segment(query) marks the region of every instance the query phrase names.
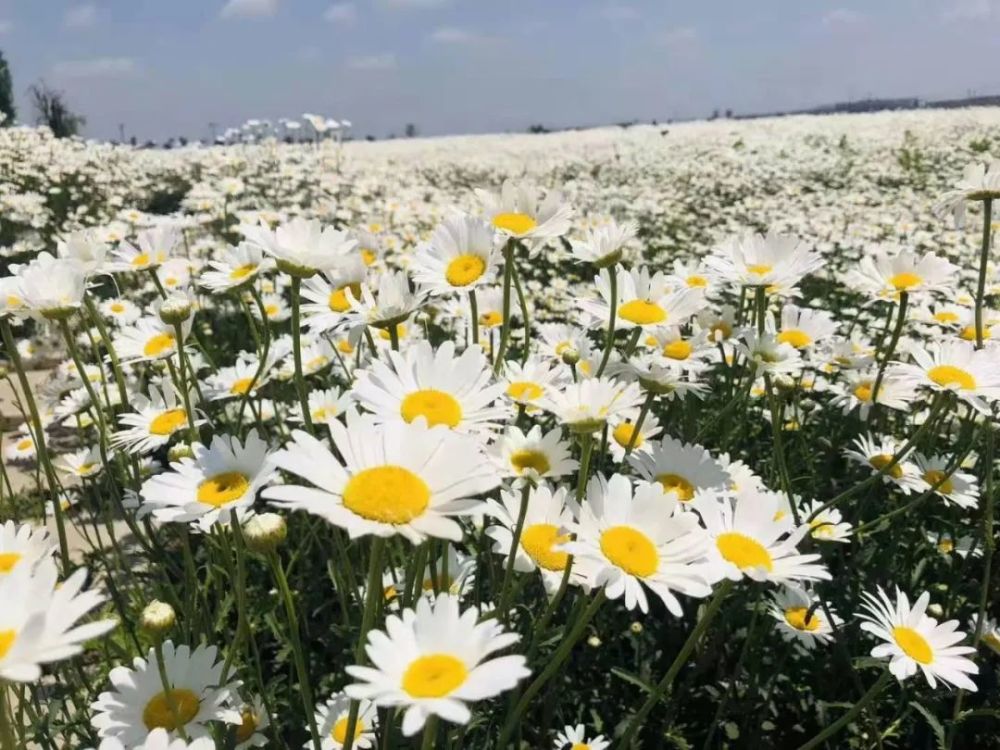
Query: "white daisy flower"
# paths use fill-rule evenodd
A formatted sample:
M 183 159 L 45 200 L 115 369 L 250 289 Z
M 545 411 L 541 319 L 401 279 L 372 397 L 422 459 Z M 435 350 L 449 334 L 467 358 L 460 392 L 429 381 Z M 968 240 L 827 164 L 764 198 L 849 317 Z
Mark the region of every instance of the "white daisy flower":
M 965 168 L 962 178 L 952 190 L 946 191 L 935 205 L 934 210 L 939 216 L 950 212 L 953 216 L 956 224 L 959 228 L 965 227 L 966 201 L 1000 200 L 1000 159 L 994 159 L 988 163 L 979 162 L 970 164 Z
M 317 705 L 315 713 L 315 720 L 321 740 L 321 750 L 342 750 L 347 737 L 351 699 L 344 692 L 336 692 L 325 703 Z M 361 700 L 359 704 L 353 741 L 349 750 L 356 748 L 363 750 L 374 747 L 379 720 L 375 704 L 368 700 Z M 303 747 L 307 750 L 314 749 L 311 739 Z
M 950 391 L 984 415 L 989 413 L 989 404 L 1000 399 L 1000 348 L 987 348 L 976 350 L 974 343 L 958 340 L 930 343 L 926 348 L 919 345 L 912 346 L 909 351 L 915 363 L 893 363 L 888 372 L 911 386 L 928 388 L 937 391 Z
M 683 504 L 691 502 L 699 490 L 722 490 L 730 484 L 730 477 L 719 462 L 715 460 L 707 450 L 700 445 L 684 443 L 670 436 L 665 436 L 659 441 L 651 445 L 649 452 L 634 453 L 629 456 L 629 462 L 643 479 L 659 483 L 665 493 L 671 495 Z
M 944 290 L 958 280 L 958 267 L 946 259 L 931 252 L 920 254 L 908 248 L 880 245 L 863 255 L 846 276 L 845 281 L 849 286 L 876 299 L 896 300 L 902 291 L 912 295 Z
M 799 350 L 808 348 L 819 342 L 828 339 L 837 333 L 838 325 L 831 315 L 825 311 L 808 308 L 803 308 L 793 304 L 785 304 L 782 309 L 780 324 L 776 332 L 777 342 L 788 344 Z
M 368 278 L 368 268 L 361 259 L 352 257 L 339 264 L 332 270 L 318 274 L 304 281 L 301 287 L 301 296 L 304 303 L 301 306 L 302 325 L 309 328 L 314 335 L 337 329 L 349 322 L 348 314 L 352 308 L 351 298 L 358 300 L 362 298 L 361 286 Z
M 662 433 L 662 428 L 657 417 L 651 413 L 647 413 L 637 435 L 635 429 L 635 423 L 638 417 L 638 410 L 632 410 L 629 414 L 623 415 L 609 431 L 608 447 L 615 462 L 620 462 L 624 460 L 627 448 L 632 445 L 632 451 L 638 453 L 651 453 L 654 445 L 650 440 Z
M 718 281 L 713 271 L 700 261 L 686 261 L 678 259 L 672 262 L 672 273 L 668 274 L 667 278 L 675 286 L 701 290 L 704 294 L 708 295 L 715 291 Z
M 803 365 L 800 351 L 789 344 L 779 341 L 775 335 L 769 333 L 759 334 L 754 330 L 747 330 L 742 333 L 738 349 L 756 366 L 758 374 L 767 373 L 774 375 L 787 374 L 797 374 L 801 369 Z
M 515 687 L 519 681 L 530 674 L 522 655 L 511 655 L 489 658 L 494 653 L 512 646 L 520 637 L 514 633 L 507 633 L 494 618 L 479 622 L 480 611 L 473 606 L 460 613 L 458 597 L 442 593 L 434 601 L 421 597 L 413 610 L 408 608 L 399 615 L 388 615 L 385 631 L 369 631 L 366 652 L 373 666 L 348 666 L 345 671 L 359 681 L 346 687 L 346 694 L 356 700 L 370 699 L 378 706 L 399 706 L 405 710 L 401 731 L 410 737 L 421 729 L 429 716 L 436 715 L 450 722 L 464 724 L 472 718 L 467 703 L 492 697 Z
M 477 189 L 475 193 L 481 204 L 483 217 L 499 232 L 505 236 L 529 241 L 531 253 L 537 252 L 545 241 L 564 235 L 569 230 L 573 212 L 571 206 L 563 201 L 562 194 L 550 190 L 542 201 L 537 189 L 526 184 L 515 185 L 512 180 L 505 180 L 498 195 L 486 190 Z
M 135 244 L 123 241 L 113 253 L 119 260 L 113 265 L 113 269 L 119 271 L 140 271 L 154 269 L 163 263 L 175 253 L 183 243 L 183 235 L 177 227 L 166 224 L 138 232 Z
M 138 319 L 134 325 L 121 327 L 113 339 L 113 344 L 122 362 L 148 361 L 164 359 L 173 356 L 177 353 L 176 333 L 173 326 L 164 322 L 156 314 Z M 192 321 L 188 319 L 183 325 L 182 330 L 187 340 Z
M 756 286 L 790 288 L 796 284 L 806 275 L 818 269 L 824 261 L 819 253 L 812 250 L 797 238 L 772 232 L 764 236 L 752 233 L 734 237 L 721 245 L 703 262 L 723 280 L 737 286 Z
M 946 504 L 953 504 L 964 509 L 974 508 L 978 506 L 980 491 L 975 477 L 968 473 L 948 468 L 951 462 L 946 456 L 936 456 L 926 457 L 918 453 L 913 457 L 926 490 L 935 487 L 934 492 L 945 500 Z
M 711 593 L 710 575 L 702 563 L 708 551 L 709 540 L 696 514 L 681 512 L 677 498 L 665 495 L 660 485 L 641 482 L 633 489 L 631 479 L 616 473 L 606 483 L 601 476 L 593 477 L 588 485 L 586 502 L 581 505 L 578 521 L 572 527 L 577 539 L 562 545 L 564 549 L 575 556 L 580 572 L 589 587 L 603 587 L 608 598 L 615 599 L 624 595 L 625 607 L 630 610 L 637 606 L 645 614 L 648 610 L 648 602 L 643 586 L 650 588 L 674 616 L 682 616 L 682 608 L 674 592 L 696 597 L 705 597 Z
M 708 555 L 709 563 L 716 567 L 716 576 L 738 581 L 745 577 L 758 581 L 782 583 L 813 580 L 827 580 L 832 577 L 824 566 L 816 562 L 821 556 L 817 554 L 799 554 L 796 547 L 809 530 L 809 525 L 803 525 L 789 532 L 789 521 L 780 514 L 782 494 L 742 488 L 736 493 L 699 492 L 692 505 L 700 515 L 712 540 Z
M 192 651 L 188 645 L 175 646 L 169 639 L 162 644 L 164 670 L 170 687 L 168 695 L 165 691 L 155 650 L 150 649 L 146 658 L 135 657 L 131 669 L 120 665 L 109 673 L 112 690 L 101 693 L 91 707 L 93 713 L 92 724 L 101 738 L 116 738 L 129 748 L 145 743 L 150 734 L 158 729 L 166 731 L 172 739 L 176 737 L 178 728 L 183 727 L 185 734 L 192 740 L 211 736 L 210 722 L 219 721 L 229 724 L 242 725 L 241 713 L 232 707 L 238 699 L 236 692 L 239 683 L 220 685 L 224 663 L 216 661 L 217 647 L 201 645 Z
M 542 323 L 536 328 L 542 340 L 541 349 L 544 355 L 560 363 L 565 363 L 564 357 L 568 355 L 575 361 L 585 360 L 590 356 L 591 346 L 586 329 L 567 324 L 549 323 Z
M 833 508 L 823 510 L 813 517 L 813 513 L 821 509 L 824 503 L 814 500 L 802 513 L 803 518 L 809 518 L 810 535 L 812 539 L 822 542 L 827 541 L 845 543 L 849 541 L 853 527 L 851 523 L 844 521 L 840 510 Z
M 257 493 L 273 476 L 266 443 L 259 437 L 256 430 L 252 428 L 243 444 L 234 436 L 216 435 L 208 447 L 198 443 L 192 446 L 193 457 L 171 463 L 171 471 L 152 477 L 143 484 L 141 494 L 145 505 L 149 506 L 154 517 L 161 522 L 197 523 L 202 530 L 207 532 L 213 524 L 228 524 L 234 512 L 241 521 L 250 516 Z
M 92 478 L 100 473 L 104 467 L 99 449 L 96 445 L 89 448 L 83 448 L 74 452 L 60 456 L 56 463 L 56 468 L 65 473 L 83 479 Z
M 699 289 L 674 290 L 663 273 L 657 272 L 651 275 L 647 267 L 627 270 L 622 268 L 604 269 L 594 278 L 601 300 L 581 300 L 579 304 L 582 309 L 591 314 L 594 326 L 607 325 L 610 315 L 610 307 L 612 295 L 610 273 L 617 274 L 616 329 L 650 328 L 667 325 L 681 325 L 706 305 L 704 295 Z
M 509 360 L 504 363 L 501 379 L 505 385 L 503 393 L 514 404 L 528 407 L 529 411 L 533 411 L 539 400 L 543 398 L 550 389 L 558 389 L 567 381 L 567 375 L 564 367 L 555 367 L 546 362 L 530 356 L 524 364 Z
M 352 391 L 354 398 L 373 415 L 376 422 L 402 421 L 410 423 L 419 418 L 425 419 L 430 427 L 443 425 L 462 433 L 481 433 L 495 430 L 506 410 L 491 405 L 503 391 L 503 385 L 493 383 L 492 367 L 481 349 L 470 347 L 456 357 L 454 341 L 446 341 L 435 351 L 428 341 L 420 341 L 403 353 L 391 351 L 387 353 L 389 364 L 376 359 L 369 369 L 359 374 Z
M 84 266 L 76 260 L 56 258 L 46 252 L 42 252 L 28 264 L 17 270 L 20 307 L 44 318 L 54 320 L 63 320 L 73 315 L 82 306 L 86 285 L 86 272 Z
M 586 739 L 585 725 L 580 724 L 575 726 L 567 725 L 556 737 L 554 746 L 555 750 L 605 750 L 611 745 L 610 741 L 605 739 L 602 734 L 590 739 Z
M 890 437 L 883 437 L 876 442 L 876 438 L 870 435 L 865 435 L 855 440 L 852 444 L 855 448 L 846 450 L 845 454 L 849 459 L 869 467 L 875 473 L 881 472 L 883 482 L 897 487 L 906 494 L 921 490 L 924 485 L 916 465 L 905 457 L 886 470 L 897 454 L 902 446 Z
M 430 428 L 422 418 L 411 424 L 400 422 L 382 425 L 349 410 L 346 425 L 334 420 L 329 423 L 332 440 L 341 459 L 335 458 L 324 445 L 304 432 L 294 431 L 292 445 L 274 455 L 275 466 L 309 482 L 312 486 L 286 485 L 267 488 L 263 496 L 290 510 L 301 509 L 325 518 L 329 523 L 346 529 L 352 538 L 369 534 L 385 537 L 399 533 L 415 544 L 430 536 L 460 541 L 463 530 L 450 516 L 467 515 L 482 504 L 473 498 L 496 487 L 500 480 L 475 441 L 442 427 Z
M 814 593 L 794 585 L 785 585 L 773 593 L 768 613 L 778 622 L 777 629 L 785 641 L 794 641 L 809 651 L 819 644 L 825 644 L 833 640 L 833 625 L 828 621 L 826 612 L 819 606 L 819 599 Z M 830 614 L 838 626 L 842 621 L 831 609 Z
M 0 525 L 0 579 L 22 566 L 32 568 L 40 561 L 54 553 L 55 547 L 49 538 L 48 531 L 43 528 L 36 528 L 27 523 L 18 525 L 11 519 Z
M 551 390 L 538 402 L 541 408 L 552 413 L 574 433 L 592 433 L 601 430 L 608 421 L 626 413 L 639 405 L 642 399 L 638 385 L 634 383 L 626 383 L 613 379 L 603 378 L 586 378 L 574 383 L 569 383 L 561 390 Z
M 654 393 L 667 400 L 671 400 L 689 395 L 699 398 L 708 390 L 708 385 L 698 380 L 701 375 L 701 366 L 694 366 L 689 362 L 680 362 L 654 354 L 644 354 L 630 358 L 626 363 L 610 362 L 608 369 L 609 374 L 618 375 L 629 381 L 637 381 L 644 391 Z
M 269 324 L 275 324 L 287 321 L 291 315 L 291 308 L 284 298 L 281 294 L 265 294 L 260 298 L 263 305 L 263 312 L 266 317 Z M 262 320 L 260 308 L 255 305 L 250 309 L 254 317 L 258 321 Z
M 376 286 L 372 287 L 371 282 L 366 282 L 360 285 L 360 297 L 355 297 L 349 286 L 345 292 L 351 304 L 351 310 L 348 314 L 348 320 L 352 326 L 369 325 L 378 328 L 385 328 L 400 323 L 421 306 L 425 300 L 426 292 L 421 289 L 411 290 L 409 281 L 405 271 L 381 273 L 377 278 Z
M 6 460 L 14 462 L 26 462 L 35 460 L 36 456 L 36 448 L 34 439 L 28 432 L 18 432 L 11 435 L 4 452 L 4 456 Z
M 287 274 L 304 278 L 311 276 L 320 271 L 332 270 L 356 248 L 357 242 L 345 232 L 329 226 L 324 227 L 318 220 L 296 217 L 278 226 L 273 232 L 262 220 L 259 226 L 245 226 L 240 229 L 249 241 L 261 247 L 263 251 L 275 259 L 278 269 Z
M 240 709 L 241 722 L 234 735 L 235 743 L 235 750 L 243 750 L 254 747 L 265 747 L 269 741 L 263 731 L 270 726 L 270 719 L 260 696 L 255 696 L 251 702 L 244 703 Z
M 329 389 L 311 391 L 308 395 L 308 406 L 312 422 L 316 424 L 322 424 L 339 417 L 347 411 L 353 400 L 352 393 L 348 391 L 341 392 L 339 388 L 335 387 Z M 292 404 L 289 420 L 298 423 L 302 423 L 301 404 Z
M 885 375 L 879 385 L 879 392 L 875 395 L 874 388 L 878 373 L 872 369 L 865 370 L 847 370 L 844 374 L 844 382 L 836 384 L 836 394 L 832 400 L 832 405 L 841 409 L 844 414 L 848 414 L 857 408 L 861 420 L 866 420 L 872 407 L 876 403 L 898 411 L 906 411 L 917 395 L 915 389 L 910 382 L 902 380 L 890 373 Z
M 955 646 L 965 638 L 965 634 L 957 630 L 959 621 L 951 620 L 940 624 L 926 613 L 930 599 L 930 592 L 923 592 L 911 608 L 907 595 L 897 588 L 894 603 L 882 588 L 877 587 L 877 596 L 867 592 L 863 593 L 862 629 L 885 641 L 870 651 L 873 658 L 890 658 L 889 671 L 901 682 L 920 670 L 932 688 L 937 687 L 937 681 L 973 692 L 977 690 L 976 685 L 967 675 L 979 673 L 978 666 L 965 655 L 976 652 L 972 646 Z
M 273 261 L 265 257 L 262 248 L 258 245 L 248 242 L 241 242 L 237 247 L 225 247 L 219 259 L 208 259 L 207 264 L 214 270 L 202 272 L 198 283 L 214 294 L 222 294 L 237 289 L 241 289 L 253 282 L 259 274 L 273 268 Z
M 111 445 L 126 452 L 139 454 L 150 453 L 167 444 L 176 433 L 185 431 L 188 427 L 188 419 L 186 411 L 171 380 L 167 379 L 156 385 L 150 385 L 148 396 L 141 394 L 134 394 L 129 402 L 135 413 L 126 413 L 119 416 L 119 423 L 122 429 L 112 434 Z M 197 397 L 193 388 L 189 396 L 193 400 Z M 196 419 L 196 426 L 203 424 L 205 419 Z
M 495 279 L 497 262 L 494 240 L 495 234 L 491 226 L 478 218 L 462 214 L 449 217 L 437 226 L 428 243 L 419 248 L 413 258 L 411 268 L 415 281 L 424 286 L 432 295 L 446 295 L 473 290 L 480 286 L 493 283 Z
M 127 326 L 133 324 L 141 315 L 141 309 L 129 299 L 123 297 L 119 297 L 102 301 L 99 307 L 100 312 L 108 319 L 121 326 Z
M 604 268 L 614 265 L 621 260 L 623 247 L 630 242 L 635 239 L 638 229 L 637 223 L 631 221 L 619 224 L 613 220 L 606 223 L 588 229 L 582 239 L 571 241 L 571 251 L 576 260 L 591 263 L 600 268 Z
M 113 619 L 77 624 L 78 620 L 104 602 L 104 597 L 96 590 L 82 591 L 87 575 L 86 569 L 80 567 L 64 581 L 58 582 L 56 564 L 49 555 L 28 564 L 18 564 L 0 577 L 0 664 L 0 680 L 15 682 L 37 682 L 41 677 L 41 665 L 64 660 L 82 652 L 85 643 L 110 631 L 117 624 Z
M 539 571 L 546 590 L 552 595 L 559 588 L 570 554 L 561 546 L 571 539 L 569 529 L 575 522 L 579 508 L 564 486 L 553 490 L 546 482 L 530 489 L 522 530 L 514 560 L 514 570 L 521 572 Z M 502 489 L 500 502 L 487 499 L 485 513 L 498 522 L 487 527 L 485 534 L 495 541 L 491 549 L 506 560 L 509 555 L 521 508 L 521 493 Z
M 576 459 L 571 458 L 569 446 L 563 439 L 562 430 L 556 427 L 543 435 L 541 426 L 535 424 L 526 435 L 517 426 L 509 426 L 506 432 L 490 445 L 487 451 L 505 477 L 511 476 L 536 482 L 542 478 L 554 479 L 575 472 L 579 464 Z
M 85 273 L 89 276 L 100 273 L 104 270 L 107 253 L 109 249 L 108 245 L 96 230 L 92 228 L 86 228 L 71 232 L 57 242 L 57 257 L 75 260 L 83 266 Z
M 461 598 L 467 593 L 474 584 L 476 567 L 476 557 L 465 554 L 456 549 L 452 544 L 446 543 L 446 550 L 435 560 L 430 560 L 425 567 L 421 583 L 421 589 L 425 595 L 433 597 L 439 592 L 445 592 Z

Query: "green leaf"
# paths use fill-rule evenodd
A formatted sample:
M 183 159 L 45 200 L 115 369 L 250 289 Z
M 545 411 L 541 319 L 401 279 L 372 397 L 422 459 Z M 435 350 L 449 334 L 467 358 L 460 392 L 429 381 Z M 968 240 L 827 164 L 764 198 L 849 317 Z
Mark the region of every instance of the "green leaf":
M 640 688 L 645 693 L 650 693 L 653 691 L 654 687 L 638 676 L 620 669 L 616 667 L 612 667 L 610 671 L 615 676 Z
M 911 706 L 923 715 L 936 737 L 939 750 L 946 750 L 946 739 L 944 727 L 931 711 L 916 701 L 912 701 Z

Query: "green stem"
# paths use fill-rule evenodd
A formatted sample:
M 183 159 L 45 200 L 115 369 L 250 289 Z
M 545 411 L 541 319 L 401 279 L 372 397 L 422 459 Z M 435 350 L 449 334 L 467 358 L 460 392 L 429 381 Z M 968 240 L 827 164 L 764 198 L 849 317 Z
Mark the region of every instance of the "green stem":
M 637 442 L 644 422 L 650 410 L 656 395 L 654 391 L 650 390 L 647 394 L 646 398 L 641 408 L 635 424 L 630 435 L 628 444 L 625 450 L 625 455 L 628 456 L 634 448 Z
M 389 332 L 391 348 L 394 351 L 399 351 L 399 332 L 397 323 L 392 323 L 389 327 L 388 332 Z
M 162 642 L 158 636 L 153 646 L 155 656 L 157 663 L 157 668 L 164 691 L 163 695 L 177 731 L 181 738 L 186 741 L 188 737 L 183 724 L 180 720 L 173 694 L 173 687 L 168 676 L 162 648 Z
M 70 571 L 70 561 L 64 517 L 59 494 L 59 484 L 47 449 L 44 431 L 35 400 L 7 319 L 0 317 L 0 331 L 7 354 L 17 374 L 23 396 L 32 424 L 33 436 L 39 461 L 43 468 L 49 488 L 54 510 L 60 554 L 60 558 L 63 574 L 68 575 Z M 80 376 L 87 382 L 83 372 Z
M 258 366 L 247 389 L 242 395 L 237 421 L 237 430 L 242 428 L 245 409 L 258 383 L 261 379 L 269 356 L 271 340 L 271 334 L 266 312 L 266 308 L 259 292 L 254 285 L 250 285 L 250 290 L 258 309 L 261 319 L 262 338 L 263 342 L 259 357 Z
M 294 376 L 299 402 L 302 412 L 303 422 L 311 435 L 315 434 L 308 403 L 307 390 L 303 374 L 301 344 L 300 307 L 300 293 L 301 279 L 293 274 L 291 278 L 291 320 L 293 344 Z
M 888 364 L 894 354 L 906 320 L 909 295 L 907 291 L 899 291 L 899 305 L 896 323 L 892 333 L 888 347 L 879 366 L 871 395 L 871 409 L 869 413 L 869 422 L 870 424 L 877 409 L 879 392 Z
M 313 750 L 321 750 L 322 745 L 315 719 L 315 708 L 310 681 L 301 640 L 297 610 L 283 569 L 276 553 L 272 551 L 269 555 L 268 559 L 280 591 L 289 623 L 290 644 L 292 648 L 294 661 L 299 683 L 300 694 L 307 720 L 313 745 Z
M 0 747 L 3 750 L 17 750 L 17 746 L 15 741 L 12 723 L 12 719 L 8 705 L 8 697 L 9 691 L 6 682 L 0 681 Z
M 633 738 L 641 728 L 650 712 L 671 687 L 674 680 L 721 607 L 724 600 L 733 587 L 733 581 L 725 580 L 718 588 L 703 614 L 678 653 L 664 676 L 649 695 L 642 706 L 629 722 L 617 746 L 617 750 L 625 750 L 630 747 Z
M 822 744 L 845 728 L 888 684 L 891 678 L 890 672 L 886 669 L 868 691 L 839 719 L 828 726 L 818 734 L 798 748 L 798 750 L 810 750 Z
M 520 699 L 512 712 L 508 716 L 500 735 L 496 748 L 506 748 L 525 711 L 533 699 L 538 693 L 560 669 L 583 634 L 587 626 L 605 600 L 605 594 L 603 588 L 597 592 L 585 611 L 571 626 L 567 625 L 568 633 L 564 635 L 557 650 L 549 659 L 544 670 L 530 685 Z
M 609 269 L 610 285 L 610 305 L 609 322 L 607 331 L 604 352 L 600 364 L 596 373 L 596 377 L 601 377 L 609 361 L 614 344 L 615 334 L 615 328 L 617 312 L 617 265 Z
M 524 332 L 524 342 L 521 360 L 522 365 L 526 364 L 530 352 L 531 336 L 530 332 L 531 322 L 530 314 L 521 282 L 520 273 L 515 265 L 513 268 L 513 280 L 521 312 Z
M 473 343 L 478 345 L 479 340 L 478 302 L 474 288 L 469 291 L 469 299 L 471 318 L 471 338 Z
M 518 550 L 528 508 L 531 485 L 526 480 L 521 492 L 519 512 L 513 532 L 511 545 L 506 564 L 504 577 L 497 611 L 504 622 L 508 620 L 510 601 L 510 587 L 516 555 Z
M 427 718 L 425 723 L 421 745 L 421 750 L 432 750 L 435 748 L 438 723 L 436 715 L 432 714 Z M 346 745 L 344 747 L 350 747 Z
M 499 374 L 503 366 L 504 359 L 509 343 L 511 328 L 510 322 L 511 290 L 513 275 L 514 253 L 515 243 L 514 239 L 509 239 L 504 247 L 503 254 L 505 266 L 504 270 L 501 333 L 500 341 L 494 363 L 494 374 Z
M 990 251 L 992 226 L 992 198 L 987 197 L 984 201 L 984 214 L 980 263 L 975 304 L 975 321 L 976 349 L 983 349 L 983 336 L 984 332 L 983 323 L 983 311 L 985 300 L 985 291 L 988 263 Z
M 189 438 L 192 444 L 199 442 L 200 438 L 196 425 L 195 415 L 191 401 L 188 377 L 188 370 L 184 353 L 184 336 L 182 324 L 178 323 L 174 325 L 177 344 L 178 364 L 182 397 L 188 419 Z M 167 365 L 172 367 L 169 357 Z M 191 376 L 194 377 L 194 373 L 190 372 Z
M 366 588 L 366 601 L 360 630 L 354 653 L 356 664 L 365 664 L 365 644 L 368 633 L 373 624 L 379 601 L 379 597 L 383 596 L 381 580 L 384 551 L 386 542 L 385 538 L 376 536 L 373 539 L 370 551 L 369 566 Z M 343 746 L 347 748 L 353 747 L 359 710 L 359 701 L 351 700 L 344 742 Z
M 788 497 L 790 506 L 795 524 L 799 525 L 800 521 L 798 508 L 793 496 L 790 474 L 788 469 L 783 436 L 782 407 L 775 395 L 773 383 L 769 374 L 765 373 L 764 377 L 770 413 L 770 419 L 772 430 L 774 461 L 783 490 Z

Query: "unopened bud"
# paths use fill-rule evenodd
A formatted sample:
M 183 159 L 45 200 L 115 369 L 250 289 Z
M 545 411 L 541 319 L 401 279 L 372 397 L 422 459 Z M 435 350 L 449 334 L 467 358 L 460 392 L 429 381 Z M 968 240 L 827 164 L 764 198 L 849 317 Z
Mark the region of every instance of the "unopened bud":
M 183 295 L 174 295 L 164 300 L 160 306 L 159 315 L 160 319 L 165 323 L 173 325 L 185 322 L 190 317 L 192 310 L 192 301 Z
M 158 600 L 154 600 L 144 608 L 140 618 L 141 627 L 146 631 L 157 636 L 163 635 L 173 628 L 177 619 L 173 607 L 169 604 Z
M 274 550 L 283 543 L 287 535 L 287 525 L 285 519 L 280 515 L 273 513 L 264 513 L 254 516 L 246 522 L 243 531 L 246 544 L 252 551 L 260 553 L 268 553 Z

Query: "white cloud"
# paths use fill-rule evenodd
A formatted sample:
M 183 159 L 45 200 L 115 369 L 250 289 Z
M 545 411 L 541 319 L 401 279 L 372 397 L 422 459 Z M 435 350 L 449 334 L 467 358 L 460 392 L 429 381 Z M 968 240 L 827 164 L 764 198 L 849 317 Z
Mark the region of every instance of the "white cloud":
M 833 29 L 844 29 L 855 28 L 864 22 L 865 18 L 863 13 L 847 8 L 835 8 L 824 14 L 822 18 L 822 24 L 827 27 Z
M 117 78 L 128 77 L 138 74 L 139 66 L 133 58 L 123 57 L 105 57 L 101 58 L 63 61 L 56 63 L 53 67 L 53 72 L 57 77 L 70 78 Z
M 1000 7 L 995 8 L 992 0 L 954 0 L 941 13 L 943 19 L 947 21 L 971 21 L 985 19 L 995 15 L 1000 17 Z
M 98 20 L 98 11 L 97 6 L 92 3 L 85 3 L 68 8 L 63 18 L 63 25 L 67 28 L 79 29 L 88 28 L 95 26 Z
M 638 19 L 640 15 L 637 9 L 630 5 L 612 2 L 599 9 L 597 13 L 600 18 L 610 21 L 629 21 Z
M 432 32 L 427 38 L 431 43 L 446 45 L 470 45 L 491 42 L 493 38 L 471 31 L 455 27 L 440 27 Z
M 353 3 L 347 2 L 340 2 L 332 5 L 323 13 L 323 19 L 331 23 L 344 24 L 353 24 L 357 18 L 357 8 Z
M 241 17 L 245 18 L 273 16 L 278 10 L 279 0 L 229 0 L 221 10 L 220 16 L 224 18 L 234 18 Z
M 347 64 L 349 68 L 356 70 L 391 70 L 396 68 L 396 57 L 391 53 L 380 53 L 382 54 L 354 57 L 350 58 Z

